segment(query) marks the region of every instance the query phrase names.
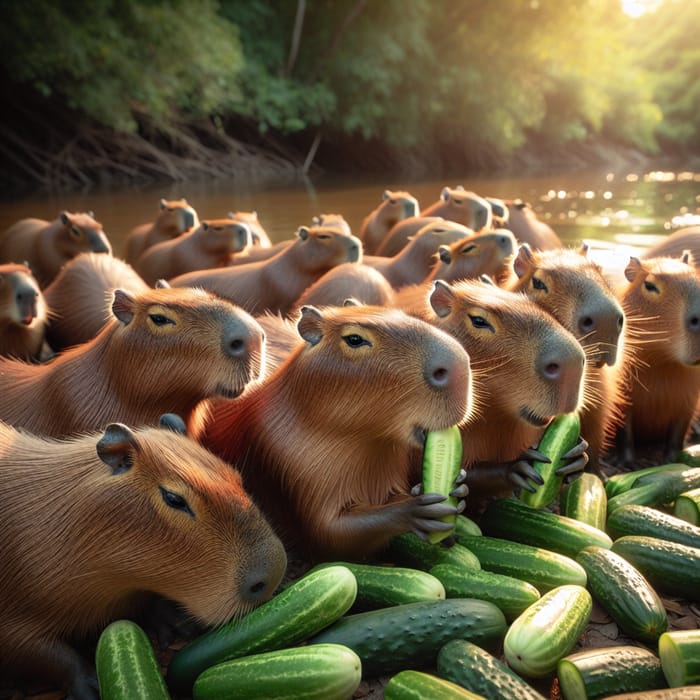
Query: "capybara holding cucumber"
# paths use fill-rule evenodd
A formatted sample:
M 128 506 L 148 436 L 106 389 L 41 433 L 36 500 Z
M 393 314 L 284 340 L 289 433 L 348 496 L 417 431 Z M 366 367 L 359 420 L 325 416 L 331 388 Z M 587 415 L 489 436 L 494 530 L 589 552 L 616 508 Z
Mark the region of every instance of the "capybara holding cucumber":
M 380 244 L 389 231 L 400 221 L 409 217 L 417 216 L 419 212 L 418 200 L 410 192 L 400 190 L 394 191 L 388 189 L 383 191 L 381 201 L 363 220 L 358 235 L 363 244 L 364 251 L 368 254 L 376 254 Z
M 314 559 L 350 558 L 362 561 L 382 549 L 393 535 L 412 530 L 424 533 L 445 529 L 439 518 L 456 510 L 436 494 L 410 495 L 410 489 L 420 482 L 421 447 L 425 430 L 439 429 L 463 422 L 471 414 L 471 374 L 468 354 L 455 339 L 423 321 L 411 317 L 396 309 L 350 305 L 341 307 L 302 307 L 298 319 L 299 343 L 280 366 L 234 401 L 211 400 L 208 419 L 198 436 L 202 443 L 241 470 L 245 485 L 291 548 Z
M 41 435 L 56 436 L 103 429 L 108 423 L 118 421 L 131 425 L 154 424 L 162 413 L 175 412 L 187 419 L 201 400 L 213 396 L 236 397 L 252 381 L 259 378 L 264 364 L 264 336 L 260 325 L 245 311 L 202 290 L 159 288 L 133 295 L 121 289 L 114 290 L 111 307 L 113 318 L 92 341 L 67 349 L 48 362 L 36 365 L 0 358 L 0 420 Z
M 179 604 L 190 617 L 204 625 L 216 625 L 243 614 L 270 598 L 286 570 L 286 555 L 282 544 L 243 487 L 239 473 L 184 435 L 158 427 L 133 429 L 121 423 L 108 424 L 104 430 L 65 440 L 40 438 L 0 423 L 0 497 L 2 501 L 0 553 L 0 663 L 6 672 L 47 680 L 63 687 L 73 700 L 97 700 L 99 696 L 93 666 L 72 644 L 88 644 L 111 620 L 147 613 L 155 593 Z

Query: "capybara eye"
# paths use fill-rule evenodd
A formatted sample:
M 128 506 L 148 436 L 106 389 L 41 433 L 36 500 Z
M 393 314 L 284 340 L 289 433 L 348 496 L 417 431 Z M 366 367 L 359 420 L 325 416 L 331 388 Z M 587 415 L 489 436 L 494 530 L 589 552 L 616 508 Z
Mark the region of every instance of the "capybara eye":
M 79 238 L 81 235 L 81 230 L 75 227 L 71 227 L 71 233 L 74 237 Z
M 194 517 L 194 514 L 190 508 L 185 498 L 181 495 L 164 488 L 161 485 L 159 488 L 164 501 L 168 506 L 177 510 L 181 510 Z
M 343 339 L 348 346 L 352 348 L 360 347 L 364 345 L 371 346 L 371 343 L 364 338 L 358 334 L 349 334 L 343 337 Z
M 546 285 L 543 281 L 535 277 L 532 277 L 532 286 L 536 289 L 538 290 L 547 292 L 548 290 L 547 286 Z
M 652 282 L 645 280 L 644 282 L 644 286 L 647 291 L 651 293 L 654 293 L 659 294 L 660 292 L 659 288 Z
M 483 317 L 476 315 L 468 315 L 471 321 L 474 328 L 483 329 L 487 329 L 494 332 L 493 326 Z
M 162 314 L 149 314 L 149 317 L 153 323 L 157 326 L 163 326 L 169 324 L 175 325 L 175 321 Z
M 331 236 L 327 234 L 321 234 L 317 235 L 317 237 L 318 240 L 326 240 L 331 238 Z

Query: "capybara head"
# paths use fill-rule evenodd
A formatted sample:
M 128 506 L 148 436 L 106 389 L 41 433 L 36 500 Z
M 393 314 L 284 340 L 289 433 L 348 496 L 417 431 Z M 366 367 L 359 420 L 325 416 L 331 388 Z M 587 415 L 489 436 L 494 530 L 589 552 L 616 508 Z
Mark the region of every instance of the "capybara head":
M 461 279 L 476 278 L 483 274 L 488 275 L 494 279 L 497 283 L 509 273 L 508 263 L 511 259 L 516 249 L 516 241 L 512 233 L 506 229 L 499 229 L 494 231 L 470 235 L 449 245 L 445 244 L 439 247 L 438 252 L 441 263 L 435 274 L 435 279 L 441 279 L 448 282 L 453 282 Z
M 352 235 L 352 231 L 350 225 L 342 214 L 334 213 L 321 213 L 312 217 L 312 227 L 321 227 L 335 229 L 347 235 Z
M 253 237 L 252 230 L 247 224 L 240 222 L 235 222 L 230 219 L 215 219 L 213 220 L 202 220 L 201 225 L 201 238 L 203 250 L 208 253 L 215 254 L 237 253 L 252 245 Z
M 587 361 L 595 366 L 615 365 L 624 324 L 623 310 L 605 278 L 599 265 L 587 257 L 587 246 L 583 245 L 579 250 L 564 248 L 533 252 L 528 244 L 522 244 L 513 263 L 513 269 L 518 279 L 511 288 L 524 293 L 550 313 L 576 337 L 585 349 Z
M 162 233 L 170 233 L 171 237 L 176 237 L 198 225 L 199 221 L 197 213 L 194 208 L 189 205 L 186 199 L 174 200 L 167 200 L 163 198 L 159 200 L 159 213 L 156 220 L 156 225 Z
M 298 262 L 300 269 L 307 270 L 316 270 L 327 269 L 346 262 L 360 262 L 362 257 L 362 245 L 360 240 L 354 236 L 349 235 L 334 228 L 329 228 L 324 226 L 312 227 L 300 226 L 296 234 L 300 242 L 300 250 L 304 251 Z
M 458 186 L 454 188 L 444 187 L 437 201 L 421 212 L 421 216 L 437 216 L 461 223 L 477 232 L 490 228 L 492 223 L 492 209 L 488 202 L 482 197 L 473 192 L 465 190 L 463 186 Z
M 498 228 L 507 227 L 509 216 L 509 210 L 505 201 L 499 198 L 487 196 L 485 198 L 491 208 L 493 225 Z
M 112 248 L 107 236 L 103 230 L 102 225 L 93 218 L 92 212 L 84 213 L 72 213 L 63 210 L 58 217 L 62 225 L 56 233 L 55 240 L 56 249 L 62 257 L 67 260 L 83 252 L 90 252 L 112 254 Z
M 407 191 L 394 191 L 386 189 L 382 194 L 382 200 L 375 212 L 375 217 L 381 221 L 386 231 L 393 227 L 397 222 L 406 218 L 419 215 L 419 205 L 417 199 Z
M 477 404 L 483 396 L 479 390 L 488 385 L 488 401 L 493 405 L 503 406 L 503 411 L 535 426 L 544 426 L 556 415 L 578 410 L 582 399 L 582 384 L 585 354 L 577 340 L 550 315 L 523 295 L 505 290 L 480 280 L 464 280 L 451 285 L 439 280 L 434 283 L 429 301 L 436 317 L 433 323 L 456 337 L 469 352 L 477 379 L 475 383 Z
M 46 310 L 43 296 L 36 280 L 27 266 L 9 263 L 0 265 L 0 329 L 5 323 L 23 327 L 28 327 L 38 323 L 44 323 L 46 319 Z
M 228 213 L 228 218 L 240 223 L 245 224 L 249 227 L 251 233 L 253 245 L 265 247 L 271 247 L 271 242 L 268 233 L 262 225 L 256 211 L 236 211 Z

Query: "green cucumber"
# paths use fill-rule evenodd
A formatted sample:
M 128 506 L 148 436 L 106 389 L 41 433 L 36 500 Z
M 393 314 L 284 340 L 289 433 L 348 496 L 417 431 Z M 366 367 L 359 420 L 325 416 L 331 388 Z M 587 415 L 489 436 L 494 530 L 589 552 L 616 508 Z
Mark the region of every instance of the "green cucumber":
M 403 533 L 392 538 L 389 543 L 386 554 L 388 560 L 398 565 L 427 571 L 438 563 L 450 563 L 466 569 L 480 569 L 480 563 L 478 559 L 469 549 L 458 543 L 448 547 L 441 543 L 432 544 L 423 540 L 413 533 Z
M 646 536 L 626 535 L 613 542 L 612 551 L 616 552 L 632 563 L 658 592 L 674 595 L 693 601 L 700 601 L 700 549 L 674 542 Z
M 203 671 L 196 679 L 193 689 L 193 700 L 237 700 L 242 697 L 251 700 L 266 700 L 273 698 L 280 700 L 348 700 L 359 686 L 362 673 L 360 659 L 350 648 L 334 644 L 319 644 L 287 648 L 245 656 L 215 665 Z
M 666 687 L 659 658 L 649 650 L 634 646 L 621 645 L 605 648 L 585 649 L 562 658 L 557 665 L 557 675 L 560 689 L 565 700 L 593 700 L 597 698 L 608 697 L 613 693 L 643 691 Z
M 563 585 L 549 591 L 527 609 L 511 623 L 503 642 L 504 656 L 510 667 L 519 674 L 531 678 L 544 678 L 556 669 L 558 661 L 571 651 L 588 623 L 592 610 L 592 596 L 585 587 L 578 585 Z
M 580 476 L 564 486 L 560 492 L 559 507 L 560 514 L 588 524 L 602 531 L 606 529 L 607 503 L 607 494 L 602 479 L 595 474 L 588 472 L 583 472 Z
M 675 516 L 680 518 L 696 526 L 700 526 L 700 488 L 696 488 L 682 493 L 675 499 L 673 512 Z
M 195 680 L 202 671 L 211 666 L 235 658 L 291 646 L 304 640 L 341 617 L 353 605 L 357 592 L 356 578 L 348 568 L 341 566 L 334 566 L 307 573 L 241 619 L 231 621 L 209 631 L 192 641 L 175 653 L 168 668 L 167 677 L 168 686 L 175 692 L 185 695 L 190 693 Z
M 471 535 L 477 536 L 483 534 L 479 525 L 472 519 L 462 514 L 458 514 L 455 523 L 455 537 Z
M 675 630 L 666 632 L 659 638 L 658 648 L 662 669 L 667 682 L 670 687 L 678 687 L 696 684 L 700 684 L 700 629 L 690 629 L 686 630 Z
M 585 587 L 586 577 L 584 569 L 572 558 L 543 548 L 483 535 L 460 538 L 459 542 L 465 546 L 477 556 L 483 569 L 527 581 L 542 593 L 565 584 L 577 584 Z
M 492 602 L 502 611 L 509 623 L 540 597 L 539 591 L 531 584 L 523 580 L 489 571 L 483 570 L 470 571 L 450 564 L 438 564 L 429 571 L 442 583 L 448 598 L 475 598 Z
M 700 528 L 670 514 L 661 511 L 654 507 L 631 504 L 616 508 L 610 515 L 607 522 L 607 530 L 613 537 L 618 538 L 625 535 L 644 535 L 681 543 L 694 547 L 700 547 Z
M 448 504 L 452 505 L 456 508 L 458 504 L 458 499 L 450 494 L 460 473 L 462 456 L 462 440 L 459 428 L 455 425 L 445 429 L 427 431 L 423 452 L 422 473 L 422 485 L 424 494 L 437 493 L 444 495 Z M 453 533 L 456 515 L 452 516 L 445 516 L 442 520 L 449 523 L 453 526 L 450 530 L 428 533 L 428 539 L 430 543 L 437 543 Z
M 615 509 L 623 505 L 634 504 L 652 506 L 657 506 L 674 502 L 677 496 L 686 491 L 700 487 L 700 468 L 687 468 L 683 470 L 673 470 L 649 475 L 644 482 L 637 481 L 633 487 L 626 491 L 608 499 L 608 514 L 612 513 Z
M 399 604 L 429 600 L 445 599 L 446 595 L 445 589 L 440 580 L 428 572 L 414 568 L 347 562 L 343 561 L 317 565 L 314 569 L 326 568 L 330 566 L 340 565 L 349 569 L 357 580 L 357 595 L 351 611 L 358 611 L 386 607 Z
M 392 676 L 384 687 L 383 692 L 383 700 L 424 700 L 428 699 L 433 700 L 483 700 L 483 696 L 474 693 L 450 681 L 426 672 L 406 669 Z
M 416 669 L 433 665 L 439 650 L 449 639 L 464 638 L 486 647 L 494 647 L 501 644 L 507 627 L 505 617 L 498 607 L 484 600 L 455 598 L 438 601 L 411 603 L 356 614 L 346 615 L 310 639 L 309 644 L 334 643 L 348 646 L 356 652 L 362 661 L 363 677 L 373 677 L 390 674 L 409 668 Z
M 437 657 L 437 671 L 440 676 L 491 700 L 544 700 L 544 697 L 519 676 L 492 654 L 474 643 L 461 639 L 448 641 L 440 650 Z
M 629 562 L 620 555 L 608 549 L 593 546 L 584 548 L 575 559 L 585 568 L 588 580 L 587 586 L 596 601 L 605 609 L 624 632 L 634 639 L 646 643 L 655 643 L 668 626 L 667 614 L 663 603 L 654 589 L 642 574 Z
M 99 636 L 95 654 L 95 662 L 101 700 L 168 700 L 170 696 L 158 663 L 153 646 L 145 632 L 138 624 L 126 619 L 119 619 L 107 625 Z
M 551 460 L 550 462 L 533 461 L 533 467 L 541 476 L 544 483 L 536 488 L 534 492 L 521 490 L 519 497 L 523 502 L 535 508 L 540 508 L 548 506 L 556 500 L 564 478 L 556 474 L 557 469 L 564 466 L 563 455 L 577 445 L 580 437 L 580 421 L 577 413 L 567 413 L 555 417 L 546 428 L 539 442 L 537 449 Z
M 679 462 L 682 462 L 692 467 L 700 467 L 700 444 L 694 444 L 692 445 L 688 445 L 679 452 L 677 458 Z
M 605 695 L 605 700 L 698 700 L 700 697 L 700 685 L 696 685 L 678 688 L 664 688 L 646 691 L 640 691 L 610 695 Z
M 607 533 L 586 523 L 546 510 L 534 508 L 514 498 L 498 498 L 489 503 L 480 520 L 480 527 L 485 535 L 506 539 L 538 547 L 574 558 L 583 547 L 593 545 L 610 548 L 612 541 Z
M 641 479 L 641 484 L 645 483 L 646 478 L 659 474 L 666 474 L 679 471 L 685 471 L 689 468 L 688 464 L 680 463 L 671 463 L 644 468 L 632 471 L 624 472 L 608 477 L 605 483 L 606 492 L 608 500 L 634 487 L 637 481 Z

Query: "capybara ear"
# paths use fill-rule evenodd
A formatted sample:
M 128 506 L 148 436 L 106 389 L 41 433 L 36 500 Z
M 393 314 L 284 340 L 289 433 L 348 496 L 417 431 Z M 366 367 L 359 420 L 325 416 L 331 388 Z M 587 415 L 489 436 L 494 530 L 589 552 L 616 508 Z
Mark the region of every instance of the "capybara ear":
M 452 262 L 452 258 L 451 253 L 449 246 L 443 244 L 439 246 L 438 251 L 438 255 L 441 262 L 448 265 Z
M 437 315 L 442 318 L 448 316 L 452 309 L 454 302 L 454 292 L 450 285 L 442 280 L 436 280 L 433 285 L 433 288 L 429 298 L 431 306 Z
M 159 427 L 170 430 L 183 435 L 187 434 L 185 422 L 179 415 L 172 413 L 161 414 L 159 421 Z
M 162 278 L 159 279 L 155 281 L 154 288 L 157 289 L 164 289 L 171 288 L 171 286 L 168 281 Z
M 130 469 L 133 463 L 133 453 L 137 447 L 135 435 L 126 425 L 119 423 L 112 423 L 107 426 L 103 435 L 97 443 L 96 447 L 97 453 L 102 462 L 111 467 L 114 475 L 120 474 Z
M 382 195 L 382 200 L 386 201 L 386 200 L 390 199 L 391 195 L 389 190 L 384 190 L 383 194 Z
M 208 222 L 204 221 L 202 221 L 201 224 L 202 230 L 204 230 L 204 231 L 208 230 L 209 226 Z
M 300 226 L 298 230 L 297 231 L 297 236 L 303 240 L 305 240 L 308 238 L 309 232 L 308 228 L 305 226 Z
M 350 306 L 360 306 L 361 304 L 360 302 L 357 298 L 353 297 L 349 297 L 343 300 L 343 306 L 347 307 Z
M 635 256 L 631 256 L 629 262 L 624 271 L 625 278 L 631 283 L 643 269 L 642 265 L 639 259 Z
M 587 242 L 583 241 L 582 241 L 581 245 L 579 248 L 578 253 L 583 256 L 587 257 L 589 250 L 589 246 Z
M 166 209 L 167 205 L 167 201 L 163 198 L 161 198 L 159 204 L 161 210 L 162 210 Z
M 518 253 L 513 262 L 513 267 L 514 271 L 519 278 L 521 278 L 533 267 L 533 255 L 530 246 L 526 243 L 521 243 Z
M 492 286 L 496 286 L 496 283 L 494 281 L 492 277 L 487 274 L 484 273 L 479 275 L 479 279 L 482 283 L 487 284 Z
M 59 216 L 61 221 L 66 226 L 69 222 L 69 218 L 67 213 L 65 210 L 60 212 Z
M 297 324 L 298 331 L 303 339 L 312 345 L 317 344 L 323 336 L 323 319 L 320 311 L 315 307 L 309 305 L 301 306 L 300 311 L 301 315 Z
M 115 289 L 113 294 L 112 311 L 116 318 L 126 325 L 132 320 L 134 315 L 135 301 L 134 297 L 124 290 L 122 289 Z
M 690 265 L 694 265 L 693 255 L 692 254 L 691 250 L 687 249 L 684 249 L 681 256 L 681 261 L 686 264 Z
M 440 198 L 444 201 L 448 201 L 450 197 L 450 191 L 448 187 L 444 187 L 442 191 L 441 192 Z

